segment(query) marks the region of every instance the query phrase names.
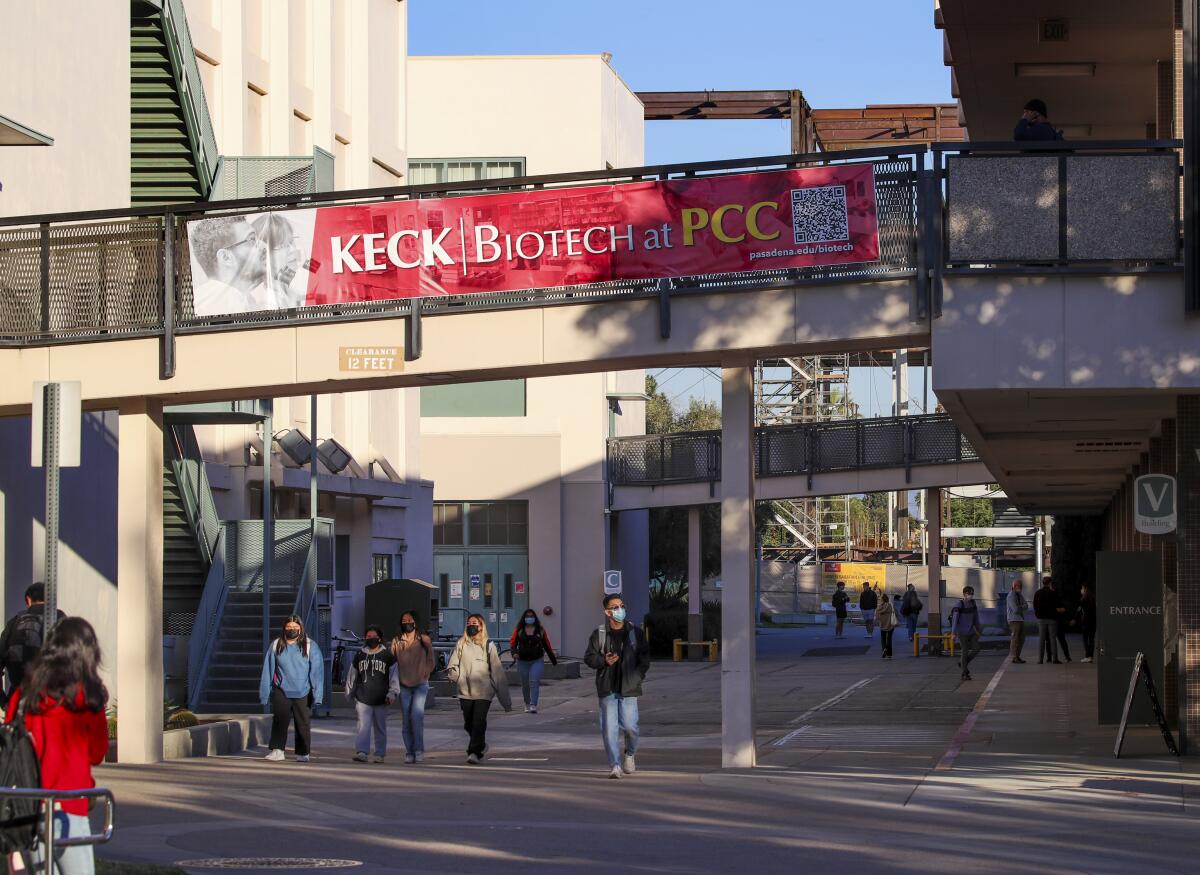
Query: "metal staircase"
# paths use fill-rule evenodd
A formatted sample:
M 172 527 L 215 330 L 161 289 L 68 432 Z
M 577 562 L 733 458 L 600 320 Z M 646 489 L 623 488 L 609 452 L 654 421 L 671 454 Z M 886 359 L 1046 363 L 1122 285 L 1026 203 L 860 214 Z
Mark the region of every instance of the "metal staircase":
M 131 202 L 133 206 L 194 202 L 208 198 L 217 166 L 216 142 L 203 91 L 198 67 L 180 0 L 131 0 L 130 46 Z
M 163 470 L 163 595 L 164 635 L 189 635 L 209 566 L 209 560 L 202 552 L 195 532 L 189 520 L 173 466 L 168 461 Z

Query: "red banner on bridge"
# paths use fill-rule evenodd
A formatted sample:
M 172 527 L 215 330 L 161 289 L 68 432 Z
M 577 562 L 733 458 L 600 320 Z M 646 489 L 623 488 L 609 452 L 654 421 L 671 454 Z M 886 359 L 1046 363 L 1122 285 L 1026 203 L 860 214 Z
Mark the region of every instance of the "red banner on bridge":
M 863 164 L 672 180 L 326 207 L 197 220 L 188 225 L 196 315 L 201 316 L 424 296 L 445 296 L 573 286 L 619 280 L 639 280 L 869 262 L 879 259 L 878 225 L 872 166 Z

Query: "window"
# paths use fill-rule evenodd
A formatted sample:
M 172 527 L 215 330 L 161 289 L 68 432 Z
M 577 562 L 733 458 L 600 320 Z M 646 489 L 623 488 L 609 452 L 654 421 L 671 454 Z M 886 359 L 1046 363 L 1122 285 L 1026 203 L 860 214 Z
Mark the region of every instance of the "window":
M 377 582 L 392 579 L 392 569 L 393 557 L 388 554 L 372 554 L 372 582 Z
M 434 503 L 434 545 L 464 545 L 464 508 L 462 503 Z
M 473 502 L 469 504 L 468 519 L 469 542 L 473 546 L 522 546 L 527 544 L 527 502 Z
M 335 590 L 340 591 L 350 591 L 350 535 L 335 535 Z
M 511 609 L 513 605 L 513 574 L 509 573 L 503 574 L 504 594 L 504 601 L 503 606 L 507 609 Z
M 521 379 L 432 386 L 422 386 L 420 393 L 421 416 L 429 418 L 468 417 L 522 417 L 526 415 L 526 381 Z
M 525 175 L 525 159 L 521 157 L 497 158 L 412 159 L 408 163 L 408 182 L 413 185 L 426 184 L 451 183 L 510 178 Z
M 493 582 L 493 576 L 490 572 L 483 575 L 484 593 L 484 602 L 485 608 L 492 608 L 494 603 Z
M 449 602 L 449 593 L 450 589 L 449 578 L 449 574 L 443 572 L 439 577 L 440 605 L 447 605 Z

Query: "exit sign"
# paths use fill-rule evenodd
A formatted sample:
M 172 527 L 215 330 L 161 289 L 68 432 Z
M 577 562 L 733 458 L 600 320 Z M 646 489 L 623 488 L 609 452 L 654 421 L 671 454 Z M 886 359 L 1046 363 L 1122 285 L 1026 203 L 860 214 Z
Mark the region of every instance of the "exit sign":
M 1064 18 L 1046 18 L 1040 20 L 1040 41 L 1045 42 L 1063 42 L 1068 41 L 1069 33 L 1069 27 L 1068 20 Z

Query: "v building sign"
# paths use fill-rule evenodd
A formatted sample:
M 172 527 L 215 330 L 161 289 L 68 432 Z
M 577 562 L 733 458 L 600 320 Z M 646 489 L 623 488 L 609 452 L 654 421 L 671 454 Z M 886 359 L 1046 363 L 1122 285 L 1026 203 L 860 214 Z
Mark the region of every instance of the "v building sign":
M 1134 517 L 1135 529 L 1140 532 L 1153 535 L 1159 535 L 1169 533 L 1175 530 L 1177 523 L 1177 494 L 1176 481 L 1173 476 L 1161 474 L 1146 474 L 1135 479 Z

